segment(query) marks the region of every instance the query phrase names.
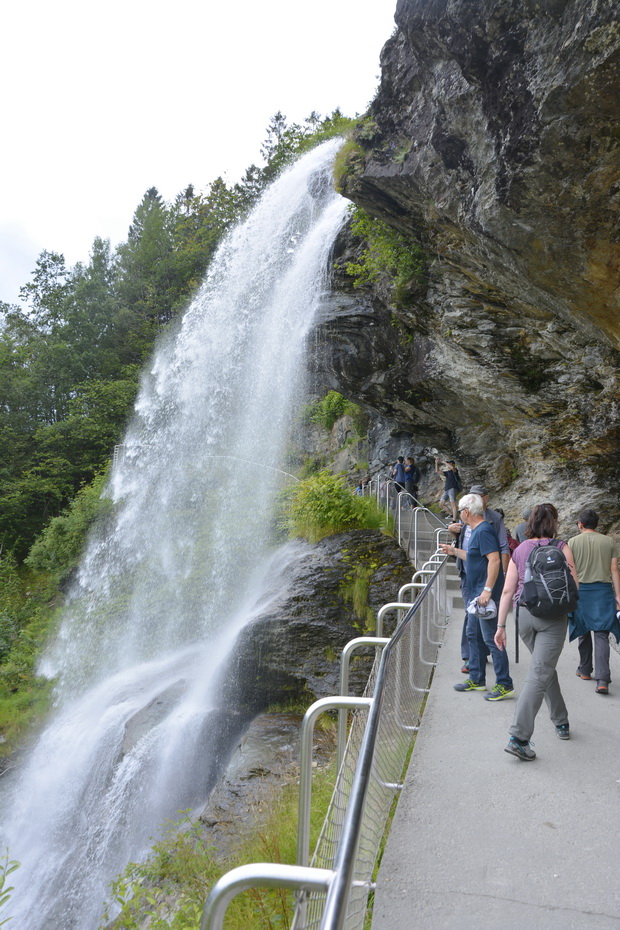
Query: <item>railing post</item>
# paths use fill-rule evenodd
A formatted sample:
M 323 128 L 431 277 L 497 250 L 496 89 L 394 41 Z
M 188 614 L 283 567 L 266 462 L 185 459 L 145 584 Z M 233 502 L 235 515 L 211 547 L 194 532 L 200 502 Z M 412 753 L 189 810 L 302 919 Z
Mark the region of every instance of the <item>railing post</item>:
M 314 727 L 317 718 L 325 711 L 339 709 L 354 709 L 372 706 L 372 698 L 332 697 L 326 697 L 314 702 L 307 711 L 302 722 L 301 730 L 299 804 L 297 848 L 297 866 L 308 866 L 309 852 L 312 774 L 312 750 Z
M 340 696 L 348 698 L 349 686 L 350 660 L 353 653 L 357 648 L 372 646 L 381 647 L 389 643 L 389 638 L 377 637 L 358 637 L 348 642 L 343 649 L 341 655 L 340 690 Z M 344 756 L 346 746 L 348 709 L 341 707 L 338 711 L 337 750 L 337 769 L 340 770 Z
M 254 887 L 267 887 L 284 888 L 307 892 L 327 892 L 335 874 L 332 870 L 302 868 L 290 865 L 266 863 L 254 863 L 233 869 L 220 878 L 210 892 L 204 907 L 200 924 L 200 930 L 222 930 L 224 917 L 228 905 L 237 894 Z

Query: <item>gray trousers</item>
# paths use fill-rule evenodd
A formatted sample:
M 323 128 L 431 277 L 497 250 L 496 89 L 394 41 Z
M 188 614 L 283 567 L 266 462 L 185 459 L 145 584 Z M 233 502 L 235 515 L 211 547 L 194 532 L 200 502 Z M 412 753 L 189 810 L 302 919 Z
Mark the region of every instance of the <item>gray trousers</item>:
M 556 668 L 557 663 L 565 643 L 568 623 L 567 617 L 557 620 L 545 620 L 534 617 L 525 607 L 519 606 L 518 620 L 520 637 L 532 655 L 527 677 L 517 702 L 510 734 L 522 740 L 529 740 L 534 730 L 535 719 L 544 698 L 548 707 L 551 720 L 556 726 L 568 723 L 568 713 L 560 688 Z
M 594 665 L 596 681 L 611 682 L 610 667 L 610 650 L 609 631 L 592 631 L 578 638 L 578 644 L 580 659 L 578 671 L 589 676 L 593 669 L 593 658 L 592 635 L 594 636 Z

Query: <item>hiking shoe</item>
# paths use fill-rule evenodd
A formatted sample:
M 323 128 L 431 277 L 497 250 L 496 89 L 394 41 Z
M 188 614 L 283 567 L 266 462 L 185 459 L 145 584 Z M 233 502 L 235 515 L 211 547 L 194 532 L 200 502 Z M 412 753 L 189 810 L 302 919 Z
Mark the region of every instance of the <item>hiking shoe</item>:
M 583 680 L 591 680 L 591 675 L 589 674 L 585 674 L 583 673 L 578 669 L 576 673 L 577 677 L 581 678 Z
M 608 686 L 607 682 L 603 681 L 597 681 L 597 685 L 595 689 L 596 693 L 607 695 L 608 693 Z
M 484 699 L 487 701 L 499 701 L 514 695 L 514 689 L 506 688 L 500 684 L 495 684 L 489 693 L 485 695 Z
M 570 739 L 569 724 L 556 725 L 555 729 L 556 731 L 556 735 L 561 739 L 566 740 Z
M 462 666 L 461 671 L 461 673 L 468 675 L 469 673 L 469 667 L 467 663 L 466 663 Z
M 460 692 L 471 691 L 487 691 L 485 683 L 480 684 L 476 683 L 468 677 L 463 682 L 453 685 L 454 689 Z
M 536 754 L 528 741 L 522 742 L 511 736 L 509 742 L 504 751 L 515 756 L 524 761 L 531 761 L 536 758 Z

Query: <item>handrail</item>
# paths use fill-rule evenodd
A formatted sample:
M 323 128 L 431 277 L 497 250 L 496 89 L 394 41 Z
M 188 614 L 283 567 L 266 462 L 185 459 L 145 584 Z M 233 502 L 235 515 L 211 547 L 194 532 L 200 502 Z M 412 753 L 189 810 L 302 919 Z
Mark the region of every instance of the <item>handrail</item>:
M 402 638 L 427 597 L 431 587 L 430 583 L 413 606 L 382 652 L 374 692 L 373 704 L 370 710 L 346 813 L 334 868 L 335 875 L 328 890 L 320 930 L 342 930 L 346 916 L 350 892 L 353 883 L 356 854 L 360 840 L 362 815 L 370 780 L 385 691 L 386 669 L 393 651 Z M 443 564 L 437 568 L 436 576 L 441 570 Z
M 326 891 L 335 876 L 332 870 L 309 868 L 291 865 L 267 863 L 253 863 L 235 868 L 221 877 L 212 889 L 207 899 L 201 919 L 200 930 L 219 930 L 222 926 L 226 909 L 234 897 L 242 891 L 255 887 L 267 887 L 288 888 L 298 891 Z
M 297 855 L 297 866 L 308 866 L 310 829 L 312 770 L 312 750 L 314 727 L 316 720 L 320 714 L 328 710 L 341 709 L 355 709 L 371 706 L 372 698 L 341 696 L 323 698 L 313 703 L 306 713 L 302 722 L 301 734 L 299 799 Z

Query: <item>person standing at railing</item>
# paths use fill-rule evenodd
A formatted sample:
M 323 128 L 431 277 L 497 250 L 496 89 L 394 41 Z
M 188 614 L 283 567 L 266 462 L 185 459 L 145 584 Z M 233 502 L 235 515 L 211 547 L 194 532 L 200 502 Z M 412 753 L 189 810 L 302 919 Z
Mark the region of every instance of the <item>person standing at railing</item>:
M 435 458 L 435 472 L 445 478 L 444 490 L 439 501 L 440 509 L 448 513 L 451 513 L 453 521 L 456 522 L 457 516 L 456 495 L 461 491 L 461 486 L 459 474 L 454 460 L 446 460 L 440 463 L 438 458 Z
M 497 682 L 485 697 L 488 701 L 499 701 L 511 696 L 514 692 L 507 654 L 497 646 L 494 638 L 497 628 L 497 605 L 502 592 L 504 577 L 497 534 L 492 524 L 484 520 L 484 505 L 480 495 L 470 493 L 460 499 L 459 506 L 462 522 L 472 530 L 467 551 L 452 544 L 440 544 L 443 553 L 456 556 L 466 562 L 467 634 L 469 653 L 469 677 L 463 682 L 453 685 L 456 691 L 486 691 L 486 650 L 491 654 Z
M 489 490 L 483 485 L 477 484 L 470 487 L 469 494 L 475 494 L 481 497 L 483 504 L 485 521 L 494 527 L 499 541 L 503 572 L 506 572 L 510 559 L 510 548 L 502 512 L 488 508 Z M 449 525 L 448 529 L 456 539 L 456 547 L 467 551 L 471 531 L 470 527 L 460 521 Z M 467 632 L 467 624 L 468 616 L 466 611 L 461 640 L 461 651 L 463 663 L 461 671 L 465 674 L 469 674 L 469 650 Z M 461 588 L 466 609 L 468 603 L 465 592 L 466 580 L 466 564 L 465 560 L 457 558 L 456 563 L 461 581 Z M 490 652 L 486 650 L 486 656 Z
M 405 491 L 406 477 L 404 458 L 403 456 L 399 456 L 394 464 L 392 471 L 392 476 L 394 480 L 395 488 L 397 493 Z
M 415 464 L 414 458 L 410 456 L 406 458 L 405 465 L 405 474 L 406 478 L 405 487 L 406 492 L 412 496 L 416 502 L 419 502 L 419 492 L 418 485 L 421 475 L 419 468 Z

